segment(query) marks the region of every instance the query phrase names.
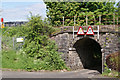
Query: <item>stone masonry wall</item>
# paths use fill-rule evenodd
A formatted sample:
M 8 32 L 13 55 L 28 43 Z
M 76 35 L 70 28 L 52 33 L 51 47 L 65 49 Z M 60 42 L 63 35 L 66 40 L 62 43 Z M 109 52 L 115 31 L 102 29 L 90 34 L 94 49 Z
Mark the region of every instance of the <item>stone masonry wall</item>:
M 102 51 L 104 62 L 106 62 L 106 56 L 112 53 L 116 53 L 115 52 L 119 51 L 119 45 L 120 47 L 119 43 L 118 34 L 114 33 L 108 33 L 104 34 L 101 34 L 101 36 L 99 42 L 102 48 Z
M 77 52 L 76 52 L 75 48 L 73 48 L 74 43 L 78 40 L 84 38 L 85 36 L 77 36 L 77 34 L 75 34 L 75 38 L 73 40 L 73 34 L 70 32 L 65 32 L 67 33 L 63 33 L 56 35 L 52 36 L 51 39 L 55 40 L 57 45 L 58 45 L 58 49 L 59 48 L 58 50 L 59 52 L 63 52 L 62 56 L 61 54 L 63 60 L 64 60 L 67 66 L 73 70 L 80 69 L 84 68 L 83 67 L 83 65 L 79 57 Z M 93 36 L 86 36 L 88 37 L 89 37 L 95 40 L 100 44 L 102 49 L 101 49 L 103 56 L 103 62 L 105 62 L 106 56 L 117 51 L 118 51 L 120 46 L 117 44 L 119 44 L 118 41 L 118 35 L 117 33 L 113 33 L 107 32 L 109 33 L 105 32 L 107 33 L 103 32 L 100 32 L 100 36 L 98 41 L 97 38 L 97 34 L 96 34 Z
M 71 35 L 70 37 L 71 33 L 69 36 L 69 33 L 65 33 L 61 34 L 51 37 L 51 39 L 55 40 L 57 45 L 58 45 L 58 49 L 59 47 L 58 51 L 64 53 L 61 55 L 63 60 L 64 60 L 67 66 L 73 70 L 80 69 L 84 68 L 83 67 L 82 63 L 78 55 L 75 50 L 70 50 L 72 51 L 69 50 L 70 46 L 71 43 L 70 43 L 72 39 Z

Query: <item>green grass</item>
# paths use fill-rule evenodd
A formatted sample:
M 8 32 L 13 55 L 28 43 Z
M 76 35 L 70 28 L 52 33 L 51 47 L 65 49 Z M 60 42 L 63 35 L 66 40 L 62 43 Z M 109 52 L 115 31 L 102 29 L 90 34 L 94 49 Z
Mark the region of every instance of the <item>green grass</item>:
M 46 63 L 43 61 L 36 60 L 33 58 L 26 57 L 28 56 L 25 54 L 20 54 L 20 52 L 21 50 L 17 52 L 14 50 L 3 50 L 2 53 L 2 68 L 5 68 L 15 70 L 19 70 L 17 69 L 28 71 L 33 71 L 46 70 L 50 70 L 51 71 L 56 69 L 52 68 L 54 69 L 50 68 L 50 66 L 44 64 Z
M 14 50 L 10 50 L 6 51 L 8 50 L 2 52 L 2 67 L 5 68 L 18 69 L 24 69 L 23 63 L 19 60 L 19 58 L 23 58 L 19 55 L 18 56 Z
M 120 78 L 119 73 L 120 75 L 120 72 L 114 71 L 116 70 L 113 70 L 109 71 L 104 71 L 102 74 L 102 76 L 114 77 L 115 78 Z
M 33 59 L 26 58 L 28 57 L 24 55 L 23 57 L 23 55 L 18 53 L 18 52 L 13 51 L 15 50 L 6 50 L 2 52 L 2 68 L 16 69 L 19 69 L 28 70 L 26 69 L 30 66 L 34 67 L 33 63 Z

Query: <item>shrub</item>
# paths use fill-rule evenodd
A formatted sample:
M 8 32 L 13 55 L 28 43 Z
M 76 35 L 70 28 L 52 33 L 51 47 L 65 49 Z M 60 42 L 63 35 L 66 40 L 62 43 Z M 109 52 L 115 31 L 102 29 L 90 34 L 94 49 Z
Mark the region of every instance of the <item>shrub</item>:
M 12 27 L 7 31 L 6 35 L 11 37 L 16 36 L 25 36 L 25 41 L 23 47 L 20 51 L 15 51 L 22 57 L 19 60 L 18 64 L 20 63 L 21 65 L 21 62 L 23 66 L 21 67 L 29 71 L 34 70 L 58 70 L 67 69 L 67 68 L 64 62 L 61 58 L 60 53 L 57 52 L 57 45 L 56 47 L 55 42 L 50 40 L 49 37 L 51 34 L 52 33 L 54 32 L 54 28 L 53 28 L 49 25 L 47 21 L 43 21 L 39 15 L 33 16 L 31 15 L 30 19 L 29 17 L 29 22 L 27 24 L 20 27 Z
M 106 63 L 108 66 L 108 67 L 112 69 L 120 72 L 120 60 L 119 62 L 120 58 L 119 60 L 120 56 L 120 51 L 113 53 L 107 56 L 106 59 Z

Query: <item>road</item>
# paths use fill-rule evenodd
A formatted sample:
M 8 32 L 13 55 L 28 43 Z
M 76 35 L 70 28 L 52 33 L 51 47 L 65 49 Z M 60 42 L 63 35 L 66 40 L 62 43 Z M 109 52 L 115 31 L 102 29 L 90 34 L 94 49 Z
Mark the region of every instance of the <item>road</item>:
M 9 71 L 2 71 L 2 80 L 118 80 L 118 79 L 106 77 L 101 76 L 99 72 L 95 70 L 82 69 L 82 70 L 73 71 L 65 72 L 23 72 Z
M 82 70 L 73 71 L 65 72 L 23 72 L 9 71 L 3 71 L 2 73 L 2 77 L 5 78 L 88 78 L 99 77 L 97 78 L 101 77 L 99 72 L 95 70 L 82 69 Z

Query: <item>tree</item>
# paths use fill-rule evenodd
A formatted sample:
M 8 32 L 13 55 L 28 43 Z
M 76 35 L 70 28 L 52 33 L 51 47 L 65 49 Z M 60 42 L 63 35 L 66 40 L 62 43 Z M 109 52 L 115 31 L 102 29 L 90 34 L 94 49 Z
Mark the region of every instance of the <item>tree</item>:
M 74 20 L 73 16 L 77 16 L 75 17 L 76 23 L 76 25 L 85 25 L 86 16 L 84 15 L 98 15 L 109 14 L 113 14 L 115 10 L 114 4 L 116 3 L 110 2 L 45 2 L 47 9 L 47 16 L 50 21 L 52 25 L 56 26 L 60 26 L 62 25 L 63 15 L 65 18 L 64 17 L 65 22 L 64 22 L 66 26 L 73 26 L 74 22 Z M 96 22 L 99 22 L 98 19 L 99 16 L 95 17 L 97 16 L 88 16 L 89 21 L 88 22 L 89 25 L 92 25 L 94 22 L 92 20 L 96 19 Z M 109 16 L 105 16 L 102 18 L 107 17 Z

